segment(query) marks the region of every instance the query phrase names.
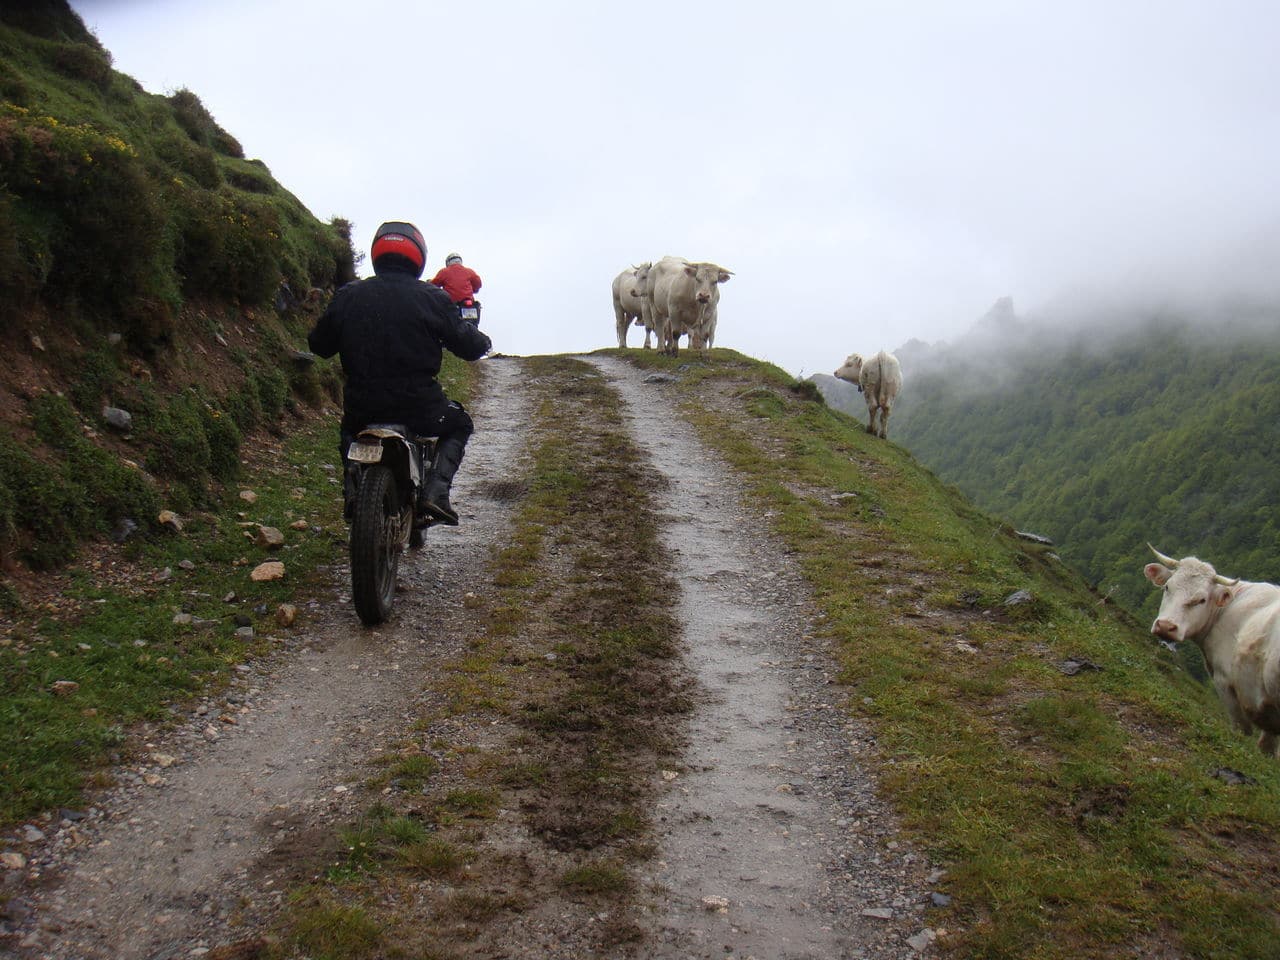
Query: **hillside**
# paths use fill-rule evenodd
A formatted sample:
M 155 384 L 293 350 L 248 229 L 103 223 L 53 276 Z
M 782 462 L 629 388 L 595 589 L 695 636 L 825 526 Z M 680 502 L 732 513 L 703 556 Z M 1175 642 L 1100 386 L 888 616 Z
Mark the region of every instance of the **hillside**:
M 1054 539 L 1063 557 L 1097 587 L 1135 609 L 1151 612 L 1154 594 L 1141 574 L 1148 540 L 1168 554 L 1200 556 L 1231 576 L 1273 581 L 1280 579 L 1280 472 L 1276 469 L 1280 392 L 1280 314 L 1243 313 L 1192 320 L 1173 317 L 1125 318 L 1108 327 L 1086 327 L 1076 332 L 1044 330 L 1008 322 L 1000 338 L 976 335 L 949 348 L 903 350 L 905 385 L 890 434 L 984 509 Z
M 154 95 L 111 67 L 111 58 L 63 0 L 0 8 L 0 208 L 0 561 L 14 602 L 13 577 L 66 562 L 84 539 L 154 534 L 161 507 L 184 511 L 210 503 L 215 486 L 233 479 L 239 467 L 238 447 L 246 432 L 271 423 L 293 403 L 336 390 L 335 376 L 322 383 L 315 371 L 290 359 L 320 295 L 355 274 L 346 222 L 321 223 L 218 123 L 191 90 Z
M 379 958 L 393 946 L 454 955 L 660 957 L 781 954 L 779 935 L 803 936 L 815 955 L 894 959 L 919 950 L 960 957 L 1264 957 L 1276 938 L 1275 853 L 1280 767 L 1229 727 L 1217 699 L 1115 604 L 1108 604 L 1042 547 L 1020 541 L 894 444 L 875 439 L 776 368 L 718 349 L 706 363 L 613 350 L 588 358 L 496 358 L 481 363 L 474 397 L 478 429 L 456 492 L 466 520 L 405 557 L 393 621 L 364 631 L 350 609 L 343 528 L 331 474 L 323 470 L 329 423 L 306 421 L 248 478 L 259 497 L 139 551 L 137 575 L 108 584 L 71 571 L 62 591 L 81 616 L 9 631 L 0 659 L 13 713 L 0 743 L 5 809 L 54 839 L 10 841 L 32 869 L 4 874 L 22 937 L 53 925 L 69 957 L 148 956 L 218 947 L 228 956 Z M 286 530 L 287 581 L 251 584 L 246 571 L 265 550 L 245 541 L 242 524 Z M 37 812 L 44 803 L 78 817 L 71 828 Z M 80 684 L 71 696 L 48 696 L 55 678 Z M 95 884 L 106 869 L 130 878 L 105 891 Z M 119 724 L 140 714 L 152 722 L 133 734 Z M 797 927 L 791 898 L 808 904 Z
M 734 956 L 1239 958 L 1276 952 L 1280 766 L 1229 726 L 1217 698 L 1101 589 L 943 481 L 903 445 L 876 439 L 777 368 L 721 348 L 704 358 L 612 349 L 585 357 L 502 357 L 446 367 L 448 386 L 478 422 L 455 492 L 463 525 L 430 531 L 425 548 L 402 555 L 393 619 L 369 631 L 354 618 L 333 440 L 339 365 L 293 353 L 327 289 L 352 275 L 354 258 L 344 223 L 320 223 L 186 91 L 150 95 L 124 76 L 63 2 L 0 11 L 0 498 L 0 717 L 0 950 L 24 959 L 97 960 L 176 956 L 356 960 L 401 956 L 700 958 Z M 1056 398 L 1036 427 L 1014 431 L 1010 412 L 963 398 L 1018 441 L 947 443 L 948 385 L 904 353 L 908 382 L 919 430 L 939 447 L 1012 462 L 1060 425 L 1069 451 L 1057 476 L 1095 460 L 1118 490 L 1181 476 L 1165 515 L 1211 514 L 1218 464 L 1204 435 L 1228 430 L 1241 450 L 1275 411 L 1266 337 L 1218 358 L 1186 330 L 1157 358 L 1135 345 L 1100 356 L 1083 344 L 1022 389 Z M 1115 472 L 1134 411 L 1145 411 L 1144 471 Z M 1109 400 L 1073 386 L 1073 376 L 1109 385 Z M 250 572 L 271 557 L 286 575 L 261 581 Z M 1140 532 L 1179 553 L 1174 528 Z

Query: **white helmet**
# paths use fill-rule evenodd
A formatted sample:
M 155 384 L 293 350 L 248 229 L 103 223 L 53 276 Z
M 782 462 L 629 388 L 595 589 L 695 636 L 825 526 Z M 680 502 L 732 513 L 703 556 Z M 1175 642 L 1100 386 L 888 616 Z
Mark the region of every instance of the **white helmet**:
M 446 265 L 451 265 L 455 262 L 461 264 L 462 262 L 462 256 L 454 251 L 453 253 L 448 254 L 445 261 Z

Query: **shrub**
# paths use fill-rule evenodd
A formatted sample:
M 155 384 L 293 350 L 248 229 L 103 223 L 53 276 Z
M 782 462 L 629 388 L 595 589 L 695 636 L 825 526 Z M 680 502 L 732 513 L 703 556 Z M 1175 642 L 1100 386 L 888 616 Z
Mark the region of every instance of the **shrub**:
M 240 159 L 244 158 L 243 149 L 236 139 L 220 127 L 196 94 L 183 87 L 168 98 L 173 107 L 177 122 L 193 141 L 224 155 Z
M 263 419 L 263 412 L 260 399 L 256 390 L 244 389 L 229 394 L 226 399 L 226 409 L 233 422 L 242 433 L 254 429 Z
M 250 380 L 260 400 L 261 408 L 267 418 L 273 418 L 283 412 L 290 393 L 288 381 L 282 371 L 274 369 L 259 370 L 250 375 Z
M 334 217 L 329 223 L 335 235 L 332 244 L 332 250 L 334 258 L 334 274 L 332 284 L 337 287 L 356 280 L 356 266 L 363 258 L 363 254 L 356 255 L 352 242 L 352 224 L 344 218 Z
M 243 439 L 232 415 L 205 402 L 201 408 L 204 432 L 208 441 L 210 453 L 210 472 L 218 481 L 229 482 L 238 475 L 240 465 L 239 452 Z
M 175 260 L 184 293 L 189 297 L 215 299 L 235 298 L 243 303 L 262 303 L 269 299 L 277 288 L 280 273 L 276 250 L 280 230 L 277 216 L 268 206 L 227 190 L 216 192 L 191 188 L 178 191 L 174 198 L 175 213 L 179 225 Z
M 0 97 L 17 106 L 26 107 L 30 106 L 31 92 L 29 84 L 25 76 L 8 63 L 0 61 Z
M 166 269 L 163 256 L 164 217 L 146 170 L 133 147 L 117 135 L 103 133 L 87 124 L 65 124 L 52 116 L 40 115 L 8 105 L 0 131 L 0 158 L 6 161 L 7 189 L 16 204 L 14 221 L 19 224 L 18 257 L 26 266 L 26 283 L 36 280 L 54 304 L 78 303 L 109 309 L 133 297 L 153 273 Z M 10 257 L 14 255 L 13 241 L 9 242 Z
M 141 522 L 155 516 L 158 509 L 158 497 L 142 472 L 126 465 L 109 452 L 90 441 L 84 434 L 81 424 L 68 399 L 54 394 L 45 394 L 32 401 L 31 407 L 37 436 L 52 448 L 63 454 L 60 470 L 68 482 L 84 490 L 90 504 L 89 515 L 83 520 L 83 529 L 91 533 L 106 533 L 124 516 Z
M 72 42 L 58 45 L 53 54 L 53 62 L 58 70 L 68 76 L 86 81 L 101 91 L 106 91 L 111 85 L 114 73 L 110 53 L 103 48 L 85 43 Z
M 74 558 L 76 542 L 92 519 L 88 511 L 88 492 L 57 468 L 32 456 L 23 444 L 8 433 L 0 434 L 0 508 L 9 503 L 5 526 L 15 532 L 9 545 L 19 557 L 35 569 L 48 569 Z
M 50 259 L 46 248 L 41 248 L 32 232 L 19 223 L 15 206 L 8 197 L 0 192 L 0 328 L 24 313 L 24 309 L 33 301 L 44 283 L 46 270 Z
M 96 416 L 105 401 L 109 400 L 120 375 L 119 359 L 116 351 L 108 346 L 98 350 L 88 352 L 74 359 L 76 367 L 76 378 L 69 391 L 75 407 L 86 414 Z
M 269 173 L 260 172 L 250 167 L 246 168 L 229 168 L 226 174 L 226 178 L 229 183 L 239 189 L 258 194 L 273 194 L 277 188 Z
M 151 389 L 143 395 L 143 406 L 135 416 L 135 422 L 141 425 L 140 433 L 147 448 L 147 464 L 152 473 L 169 482 L 173 502 L 184 508 L 203 503 L 206 499 L 212 456 L 209 440 L 204 428 L 203 403 L 191 390 L 180 393 L 165 403 Z
M 213 150 L 175 132 L 158 140 L 156 144 L 156 155 L 196 184 L 207 189 L 216 189 L 223 181 L 222 173 Z

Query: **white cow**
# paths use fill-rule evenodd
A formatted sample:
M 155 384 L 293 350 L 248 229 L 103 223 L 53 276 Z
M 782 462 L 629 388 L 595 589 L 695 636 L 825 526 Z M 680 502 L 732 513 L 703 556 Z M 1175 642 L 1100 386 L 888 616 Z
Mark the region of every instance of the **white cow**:
M 651 263 L 646 262 L 622 271 L 613 281 L 612 290 L 618 345 L 621 349 L 626 347 L 627 328 L 633 322 L 638 326 L 645 325 L 644 316 L 645 308 L 642 301 L 648 286 Z M 643 348 L 649 349 L 652 328 L 647 326 Z
M 1217 574 L 1211 565 L 1191 556 L 1178 561 L 1151 548 L 1160 562 L 1145 565 L 1144 575 L 1163 591 L 1159 612 L 1150 632 L 1170 642 L 1193 640 L 1201 649 L 1215 688 L 1232 721 L 1247 735 L 1259 728 L 1258 748 L 1268 755 L 1275 755 L 1280 735 L 1280 588 L 1273 584 L 1229 579 Z
M 865 362 L 860 354 L 851 354 L 842 366 L 833 373 L 835 377 L 857 385 L 867 404 L 869 417 L 867 432 L 878 435 L 882 438 L 887 437 L 887 424 L 893 404 L 902 387 L 902 374 L 899 362 L 893 354 L 883 350 Z M 878 431 L 876 424 L 878 412 L 880 419 Z
M 704 350 L 713 341 L 718 317 L 719 284 L 727 282 L 733 273 L 713 263 L 703 262 L 695 263 L 674 257 L 664 257 L 651 270 L 653 329 L 659 334 L 661 350 L 671 355 L 677 355 L 679 336 L 689 334 L 689 347 Z

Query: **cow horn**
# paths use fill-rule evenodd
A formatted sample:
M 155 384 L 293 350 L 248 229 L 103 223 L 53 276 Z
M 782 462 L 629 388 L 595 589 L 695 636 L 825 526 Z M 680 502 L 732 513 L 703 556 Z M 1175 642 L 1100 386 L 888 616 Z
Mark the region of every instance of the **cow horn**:
M 1148 542 L 1148 546 L 1156 557 L 1163 563 L 1171 568 L 1175 568 L 1179 565 L 1179 561 L 1161 553 Z
M 1215 573 L 1214 582 L 1221 585 L 1228 586 L 1236 586 L 1239 582 L 1239 578 L 1228 578 Z

